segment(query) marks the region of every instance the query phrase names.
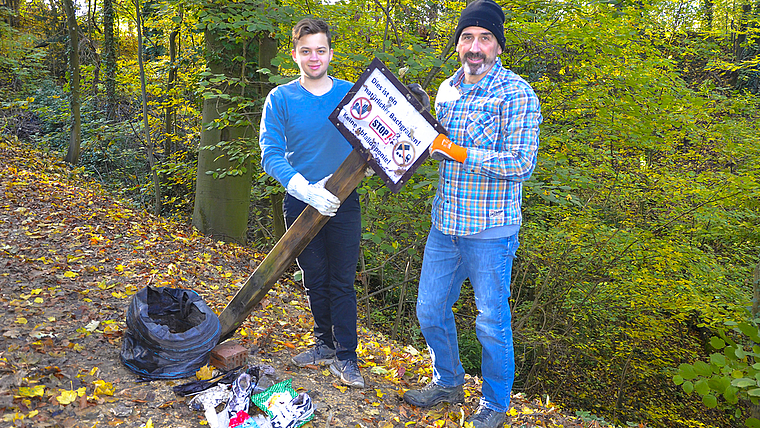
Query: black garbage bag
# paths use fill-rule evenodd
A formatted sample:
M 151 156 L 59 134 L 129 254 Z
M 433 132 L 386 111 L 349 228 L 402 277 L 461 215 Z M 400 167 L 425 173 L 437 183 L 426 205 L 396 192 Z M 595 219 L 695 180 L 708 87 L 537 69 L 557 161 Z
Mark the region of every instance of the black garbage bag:
M 126 318 L 127 330 L 123 338 L 120 359 L 125 366 L 146 380 L 184 378 L 192 375 L 209 362 L 210 352 L 217 344 L 221 331 L 219 319 L 198 294 L 191 290 L 163 287 L 149 287 L 144 288 L 134 295 L 129 307 Z

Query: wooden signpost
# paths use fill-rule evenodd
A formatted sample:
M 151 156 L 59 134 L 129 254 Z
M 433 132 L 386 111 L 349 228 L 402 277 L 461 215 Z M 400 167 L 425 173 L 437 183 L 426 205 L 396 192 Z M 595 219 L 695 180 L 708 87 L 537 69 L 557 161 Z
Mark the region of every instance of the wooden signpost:
M 393 192 L 398 192 L 420 164 L 427 158 L 429 147 L 437 136 L 445 131 L 441 126 L 401 82 L 376 58 L 365 71 L 329 118 L 354 148 L 326 184 L 325 188 L 343 201 L 351 194 L 365 176 L 368 163 Z M 220 342 L 230 338 L 266 294 L 329 219 L 308 205 L 219 315 L 222 331 Z

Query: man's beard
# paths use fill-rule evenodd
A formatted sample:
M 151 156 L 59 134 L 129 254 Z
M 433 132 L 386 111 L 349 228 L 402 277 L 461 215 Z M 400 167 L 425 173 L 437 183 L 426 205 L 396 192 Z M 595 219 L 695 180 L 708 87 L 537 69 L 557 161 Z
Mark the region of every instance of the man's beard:
M 472 75 L 480 75 L 484 73 L 490 69 L 493 65 L 495 63 L 496 57 L 489 60 L 486 55 L 480 53 L 466 52 L 461 60 L 465 73 Z M 482 59 L 483 61 L 478 65 L 473 67 L 466 61 L 471 58 L 472 59 Z

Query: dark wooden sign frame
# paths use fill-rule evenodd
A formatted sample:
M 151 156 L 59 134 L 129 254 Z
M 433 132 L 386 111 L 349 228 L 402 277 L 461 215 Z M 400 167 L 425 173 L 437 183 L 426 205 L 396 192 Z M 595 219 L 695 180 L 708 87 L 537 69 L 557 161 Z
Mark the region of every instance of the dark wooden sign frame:
M 415 171 L 429 156 L 427 149 L 432 142 L 432 140 L 412 165 L 408 167 L 399 180 L 394 182 L 383 167 L 377 161 L 370 151 L 353 131 L 343 124 L 339 118 L 340 113 L 347 104 L 351 103 L 376 69 L 402 94 L 403 99 L 397 101 L 409 103 L 420 117 L 405 117 L 404 121 L 424 120 L 439 134 L 448 135 L 446 131 L 428 110 L 424 109 L 420 102 L 409 90 L 379 59 L 375 58 L 365 70 L 351 89 L 328 118 L 353 147 L 357 151 L 369 159 L 368 163 L 391 191 L 397 193 L 411 177 Z

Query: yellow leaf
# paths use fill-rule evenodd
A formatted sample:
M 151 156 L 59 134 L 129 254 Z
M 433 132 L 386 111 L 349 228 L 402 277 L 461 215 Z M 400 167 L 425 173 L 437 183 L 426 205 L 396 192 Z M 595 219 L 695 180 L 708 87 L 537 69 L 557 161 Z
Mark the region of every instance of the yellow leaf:
M 379 389 L 375 389 L 377 396 L 377 397 L 382 398 L 385 394 Z
M 115 324 L 111 323 L 112 324 L 106 324 L 106 325 L 103 329 L 103 333 L 114 333 L 119 331 L 119 326 Z
M 213 370 L 210 366 L 206 365 L 202 367 L 196 372 L 196 376 L 198 380 L 207 380 L 212 378 L 213 376 Z
M 517 416 L 518 413 L 517 410 L 513 407 L 509 409 L 508 415 L 511 416 Z
M 44 289 L 39 288 L 38 289 L 34 289 L 29 293 L 32 295 L 36 295 L 40 294 L 43 290 Z
M 149 418 L 149 419 L 143 427 L 144 428 L 153 428 L 154 426 L 152 422 L 152 418 Z
M 346 386 L 335 384 L 332 385 L 337 388 L 339 390 L 344 393 L 349 388 Z
M 78 274 L 72 271 L 68 271 L 64 272 L 63 276 L 67 278 L 74 278 L 79 275 Z
M 21 324 L 27 324 L 27 319 L 23 317 L 18 317 L 15 322 Z
M 106 382 L 103 380 L 94 380 L 95 390 L 94 394 L 97 396 L 100 395 L 104 395 L 113 396 L 115 389 L 111 382 Z
M 71 403 L 76 400 L 77 396 L 77 392 L 72 390 L 58 390 L 62 393 L 55 399 L 62 405 L 66 405 Z
M 25 416 L 28 418 L 32 418 L 36 416 L 39 412 L 40 411 L 34 410 L 32 411 Z
M 38 297 L 36 299 L 35 297 L 34 303 L 40 304 L 38 303 L 43 303 L 44 300 L 42 298 Z
M 86 387 L 80 387 L 80 388 L 76 390 L 78 396 L 81 397 L 86 394 Z
M 22 397 L 37 397 L 37 396 L 41 397 L 44 395 L 45 385 L 37 385 L 33 387 L 19 387 L 19 395 Z

